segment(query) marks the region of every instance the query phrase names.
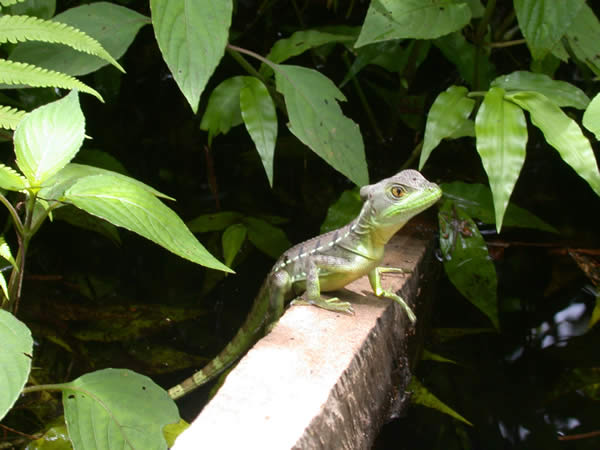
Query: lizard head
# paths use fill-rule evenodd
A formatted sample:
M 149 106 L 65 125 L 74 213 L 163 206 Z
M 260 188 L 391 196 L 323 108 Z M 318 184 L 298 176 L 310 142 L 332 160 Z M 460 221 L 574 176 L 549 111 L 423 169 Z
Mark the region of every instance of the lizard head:
M 390 237 L 409 220 L 414 216 L 433 205 L 442 196 L 442 191 L 438 185 L 427 180 L 416 170 L 403 170 L 397 174 L 374 184 L 362 187 L 360 191 L 361 198 L 366 202 L 363 209 L 369 216 L 369 222 L 383 236 Z

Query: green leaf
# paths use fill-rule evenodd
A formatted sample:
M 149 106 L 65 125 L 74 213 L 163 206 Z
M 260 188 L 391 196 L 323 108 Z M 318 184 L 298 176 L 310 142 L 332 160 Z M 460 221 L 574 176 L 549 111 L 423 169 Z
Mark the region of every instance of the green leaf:
M 533 91 L 542 94 L 561 107 L 572 107 L 580 109 L 585 109 L 591 100 L 582 90 L 571 84 L 563 81 L 554 80 L 545 74 L 539 74 L 526 71 L 515 71 L 510 74 L 501 76 L 497 78 L 492 82 L 492 86 L 503 88 L 506 91 Z
M 356 39 L 358 32 L 357 28 L 354 33 L 333 33 L 315 29 L 313 30 L 304 30 L 293 33 L 290 37 L 278 40 L 272 47 L 266 58 L 275 63 L 281 63 L 294 56 L 299 55 L 310 49 L 331 43 L 353 43 Z M 271 69 L 266 64 L 261 67 L 261 74 L 266 76 L 270 74 Z
M 30 331 L 27 326 L 10 313 L 0 309 L 0 341 L 2 345 L 0 353 L 0 402 L 0 419 L 1 421 L 14 404 L 19 397 L 28 379 L 31 368 L 33 348 L 33 340 Z
M 495 215 L 492 194 L 489 188 L 482 184 L 471 184 L 460 182 L 454 182 L 452 183 L 442 183 L 442 189 L 444 198 L 450 199 L 462 209 L 471 217 L 477 218 L 483 222 L 491 224 L 495 223 Z M 513 204 L 509 203 L 504 219 L 504 225 L 517 227 L 537 229 L 550 232 L 557 233 L 556 229 L 528 211 Z
M 45 20 L 30 16 L 17 16 L 5 15 L 0 18 L 0 42 L 4 43 L 9 42 L 14 43 L 33 40 L 66 45 L 78 50 L 105 60 L 124 72 L 123 68 L 119 64 L 102 46 L 98 41 L 80 30 L 55 20 Z
M 7 242 L 4 235 L 0 235 L 0 256 L 10 263 L 15 270 L 19 270 L 16 264 L 16 262 L 13 256 L 10 248 Z M 8 297 L 7 293 L 5 293 L 5 296 Z
M 17 127 L 14 136 L 16 159 L 17 164 L 32 186 L 38 186 L 58 172 L 73 158 L 81 146 L 84 138 L 85 128 L 85 119 L 79 105 L 78 95 L 76 91 L 72 92 L 63 98 L 35 109 L 24 117 Z
M 461 415 L 441 401 L 418 381 L 416 377 L 413 376 L 407 389 L 412 392 L 411 399 L 412 403 L 421 405 L 430 408 L 435 409 L 456 419 L 470 426 L 474 425 Z
M 496 329 L 499 329 L 497 298 L 497 278 L 495 268 L 490 258 L 486 244 L 476 225 L 469 215 L 451 200 L 446 199 L 442 204 L 438 215 L 440 230 L 440 246 L 444 261 L 444 269 L 449 279 L 462 295 L 478 309 L 490 319 Z
M 0 106 L 0 127 L 2 128 L 14 130 L 19 122 L 23 118 L 26 113 L 27 112 L 6 106 Z
M 147 377 L 128 370 L 120 369 L 105 369 L 84 375 L 67 384 L 63 394 L 63 402 L 67 426 L 74 448 L 86 450 L 125 448 L 138 449 L 166 449 L 167 445 L 162 432 L 163 427 L 168 424 L 177 423 L 180 419 L 177 407 L 165 391 Z
M 574 169 L 578 175 L 588 182 L 596 194 L 600 195 L 600 174 L 591 145 L 575 121 L 570 118 L 553 102 L 543 95 L 536 92 L 518 92 L 506 95 L 507 99 L 517 104 L 530 113 L 532 123 L 542 131 L 547 142 L 558 151 L 562 159 Z
M 177 215 L 153 195 L 135 183 L 126 182 L 122 176 L 104 175 L 95 175 L 83 178 L 76 182 L 65 192 L 63 200 L 112 223 L 117 226 L 125 228 L 138 234 L 150 240 L 183 258 L 210 268 L 231 272 L 231 270 L 211 255 L 197 240 Z
M 148 185 L 140 181 L 113 171 L 93 166 L 74 163 L 68 164 L 54 176 L 47 181 L 39 193 L 39 197 L 49 200 L 57 200 L 61 198 L 66 190 L 81 178 L 96 175 L 107 175 L 115 177 L 125 183 L 131 183 L 148 192 L 155 196 L 171 200 L 175 199 L 160 192 Z
M 52 213 L 54 220 L 61 220 L 79 228 L 95 232 L 107 238 L 116 245 L 120 245 L 121 241 L 118 229 L 112 224 L 107 221 L 91 215 L 80 209 L 66 204 L 65 206 L 55 209 Z
M 28 186 L 27 179 L 10 167 L 0 164 L 0 188 L 7 190 L 19 191 L 24 189 Z
M 431 352 L 424 348 L 421 360 L 429 360 L 443 363 L 458 364 L 456 361 L 447 358 L 435 353 Z
M 492 87 L 485 96 L 484 100 L 477 114 L 475 123 L 476 141 L 477 149 L 488 177 L 494 201 L 496 230 L 499 234 L 509 200 L 525 160 L 526 146 L 528 137 L 525 116 L 522 110 L 514 104 L 504 100 L 504 89 L 496 87 Z
M 240 99 L 241 114 L 245 125 L 256 147 L 267 175 L 270 186 L 273 187 L 273 163 L 275 146 L 277 135 L 277 119 L 275 107 L 272 99 L 265 85 L 258 79 L 254 77 L 244 77 L 244 86 L 240 92 Z
M 600 140 L 600 93 L 593 98 L 585 112 L 583 116 L 582 124 L 590 131 L 594 133 L 597 140 Z
M 434 40 L 433 43 L 442 53 L 446 58 L 456 66 L 460 75 L 466 82 L 469 86 L 473 87 L 477 86 L 477 89 L 483 89 L 487 88 L 496 72 L 495 67 L 489 58 L 488 54 L 484 52 L 479 52 L 478 48 L 467 40 L 461 32 L 457 31 Z M 477 76 L 477 81 L 474 77 Z
M 600 42 L 600 22 L 592 9 L 587 4 L 583 4 L 568 30 L 566 34 L 569 46 L 577 58 L 588 65 L 589 68 L 598 76 L 600 76 L 600 62 L 598 56 L 598 42 Z
M 86 33 L 93 38 L 115 59 L 119 59 L 126 51 L 133 41 L 140 28 L 150 23 L 149 18 L 132 10 L 116 4 L 105 2 L 97 2 L 71 8 L 55 16 L 53 20 L 70 25 Z M 68 47 L 54 45 L 42 42 L 25 42 L 16 46 L 10 55 L 10 59 L 25 62 L 49 69 L 75 76 L 91 73 L 106 65 L 105 61 L 93 56 L 76 51 Z
M 213 231 L 220 231 L 235 223 L 239 222 L 243 217 L 242 213 L 231 211 L 224 211 L 216 213 L 202 215 L 186 223 L 187 225 L 193 233 L 201 233 Z
M 0 5 L 2 5 L 4 7 L 16 4 L 17 3 L 23 2 L 26 0 L 0 0 Z
M 243 222 L 247 228 L 249 241 L 261 251 L 276 260 L 283 252 L 291 247 L 291 244 L 282 230 L 261 219 L 252 217 L 244 217 Z
M 25 15 L 34 16 L 45 19 L 49 19 L 53 17 L 56 9 L 56 0 L 28 0 L 8 7 L 5 11 L 5 13 L 13 15 Z
M 464 87 L 458 86 L 451 86 L 445 91 L 440 93 L 432 105 L 427 118 L 424 140 L 419 163 L 419 171 L 423 167 L 431 153 L 439 144 L 441 140 L 450 136 L 461 128 L 470 115 L 475 104 L 475 101 L 467 97 L 468 90 Z
M 360 34 L 355 46 L 359 47 L 370 43 L 393 39 L 409 38 L 420 39 L 433 39 L 458 30 L 470 22 L 471 16 L 471 10 L 467 2 L 458 0 L 371 0 L 369 8 Z
M 527 41 L 528 46 L 534 59 L 543 59 L 546 54 L 558 43 L 569 27 L 586 0 L 572 0 L 566 1 L 544 0 L 514 0 L 514 6 L 520 28 Z
M 227 266 L 231 266 L 234 259 L 246 238 L 247 233 L 247 229 L 245 225 L 241 223 L 236 223 L 226 228 L 222 236 L 222 244 L 224 260 Z
M 363 202 L 360 197 L 359 188 L 355 188 L 353 189 L 344 191 L 336 202 L 331 205 L 328 210 L 327 215 L 320 229 L 321 234 L 325 233 L 344 226 L 354 219 L 361 210 Z
M 368 184 L 368 174 L 362 137 L 358 125 L 343 115 L 336 100 L 345 100 L 344 94 L 326 77 L 317 71 L 303 67 L 287 65 L 278 65 L 276 71 L 276 82 L 277 90 L 283 94 L 290 121 L 289 127 L 293 134 L 334 168 L 358 185 Z
M 24 85 L 32 87 L 60 87 L 58 88 L 77 90 L 93 95 L 101 101 L 104 101 L 101 95 L 95 90 L 73 77 L 66 74 L 48 70 L 28 64 L 0 59 L 0 82 L 17 87 Z
M 207 108 L 203 115 L 200 126 L 201 129 L 209 132 L 209 142 L 220 133 L 224 134 L 228 133 L 231 128 L 240 124 L 243 122 L 240 104 L 240 92 L 245 85 L 245 76 L 236 76 L 227 79 L 220 83 L 212 92 L 209 98 Z
M 232 13 L 232 0 L 198 0 L 194 1 L 178 0 L 150 0 L 153 28 L 163 57 L 180 89 L 195 113 L 197 112 L 199 100 L 208 80 L 223 56 L 227 42 Z

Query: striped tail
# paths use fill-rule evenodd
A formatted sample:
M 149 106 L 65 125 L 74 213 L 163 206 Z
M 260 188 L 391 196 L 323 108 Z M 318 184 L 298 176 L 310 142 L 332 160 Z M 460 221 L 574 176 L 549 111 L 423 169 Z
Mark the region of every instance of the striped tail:
M 244 323 L 234 337 L 218 355 L 196 373 L 179 384 L 169 389 L 168 394 L 174 400 L 180 398 L 214 378 L 224 371 L 246 352 L 265 332 L 265 320 L 268 314 L 269 305 L 268 292 L 268 283 L 264 283 Z

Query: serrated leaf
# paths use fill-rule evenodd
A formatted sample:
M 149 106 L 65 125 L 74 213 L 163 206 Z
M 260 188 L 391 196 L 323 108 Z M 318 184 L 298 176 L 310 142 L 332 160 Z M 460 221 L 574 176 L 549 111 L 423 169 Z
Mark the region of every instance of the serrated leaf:
M 115 59 L 119 59 L 126 51 L 142 26 L 150 24 L 150 18 L 122 6 L 106 2 L 97 2 L 71 8 L 55 16 L 53 20 L 72 26 L 84 32 L 94 39 Z M 78 52 L 69 47 L 52 45 L 42 42 L 27 42 L 17 45 L 10 55 L 10 59 L 25 62 L 49 69 L 75 76 L 91 73 L 106 65 L 106 61 L 85 53 Z
M 247 130 L 251 137 L 259 154 L 271 187 L 273 186 L 273 163 L 278 124 L 275 106 L 271 97 L 266 87 L 258 78 L 252 77 L 244 77 L 244 85 L 240 92 L 240 100 L 241 115 Z
M 570 0 L 566 2 L 551 0 L 514 0 L 514 6 L 520 28 L 527 41 L 528 46 L 534 59 L 542 59 L 564 35 L 582 6 L 586 0 Z
M 93 95 L 101 101 L 104 101 L 102 97 L 97 91 L 71 76 L 61 73 L 45 69 L 28 64 L 0 59 L 0 82 L 17 87 L 22 87 L 19 85 L 24 85 L 32 87 L 57 87 L 65 89 L 78 90 Z
M 128 370 L 120 369 L 105 369 L 84 375 L 67 384 L 63 394 L 63 402 L 67 426 L 74 448 L 85 450 L 124 448 L 141 449 L 166 449 L 167 445 L 162 432 L 163 427 L 168 424 L 177 423 L 180 419 L 177 408 L 166 392 L 147 377 Z
M 173 198 L 162 193 L 150 186 L 138 180 L 116 172 L 98 167 L 88 165 L 73 163 L 69 163 L 55 175 L 46 182 L 39 193 L 39 197 L 48 200 L 57 200 L 61 198 L 66 190 L 81 178 L 94 175 L 107 175 L 115 177 L 125 183 L 131 183 L 148 192 L 155 196 L 166 199 L 173 200 Z
M 202 215 L 186 223 L 187 225 L 192 232 L 197 233 L 201 233 L 213 231 L 220 231 L 235 223 L 239 222 L 243 217 L 242 213 L 231 211 L 224 211 L 216 213 Z
M 106 51 L 98 41 L 80 30 L 73 27 L 54 20 L 47 20 L 41 19 L 31 16 L 17 16 L 5 15 L 0 18 L 0 42 L 8 42 L 15 43 L 33 40 L 61 44 L 69 46 L 79 51 L 94 55 L 107 61 L 122 71 L 124 71 L 120 64 Z
M 26 111 L 18 110 L 18 109 L 6 106 L 0 106 L 0 127 L 2 128 L 14 130 L 20 121 L 26 113 Z
M 345 97 L 329 79 L 317 71 L 303 67 L 288 65 L 276 65 L 276 87 L 284 96 L 290 122 L 289 127 L 293 134 L 318 155 L 334 168 L 346 176 L 355 183 L 360 186 L 368 184 L 368 175 L 363 141 L 357 124 L 343 115 L 337 101 L 344 101 Z
M 13 5 L 17 3 L 23 2 L 26 0 L 0 0 L 0 5 L 4 6 L 8 6 Z
M 542 131 L 547 142 L 558 151 L 562 159 L 574 169 L 579 176 L 586 180 L 595 192 L 600 196 L 600 174 L 592 148 L 588 139 L 584 136 L 576 122 L 567 116 L 556 104 L 540 93 L 534 92 L 518 92 L 506 95 L 507 99 L 514 102 L 530 113 L 532 123 Z
M 226 228 L 222 236 L 222 245 L 224 261 L 227 266 L 231 266 L 234 259 L 246 238 L 247 233 L 247 229 L 245 225 L 241 223 L 237 223 Z
M 10 167 L 0 164 L 0 188 L 8 190 L 18 191 L 24 189 L 28 186 L 27 179 L 25 178 Z
M 70 203 L 117 226 L 130 230 L 150 240 L 183 258 L 207 267 L 228 272 L 233 272 L 211 255 L 193 235 L 177 215 L 153 195 L 136 184 L 127 182 L 121 177 L 110 175 L 95 175 L 80 179 L 65 192 L 63 201 Z
M 506 91 L 534 91 L 542 94 L 561 107 L 572 107 L 580 109 L 585 109 L 590 101 L 589 97 L 580 89 L 573 85 L 563 81 L 555 80 L 544 74 L 534 73 L 526 71 L 515 71 L 510 74 L 501 76 L 495 79 L 491 85 L 502 88 Z
M 492 262 L 485 242 L 476 225 L 469 215 L 451 200 L 445 199 L 438 214 L 440 230 L 440 248 L 442 253 L 445 272 L 452 283 L 465 298 L 490 319 L 496 329 L 499 329 L 497 297 L 497 278 L 495 268 Z
M 359 47 L 370 43 L 393 39 L 409 38 L 420 39 L 434 39 L 449 33 L 459 30 L 471 21 L 471 10 L 467 2 L 455 0 L 371 0 L 369 8 L 360 34 L 355 46 Z
M 462 209 L 470 216 L 478 219 L 485 223 L 491 224 L 495 223 L 495 211 L 494 211 L 492 194 L 489 188 L 482 184 L 473 183 L 454 182 L 452 183 L 442 183 L 443 197 L 450 199 Z M 516 227 L 537 229 L 549 232 L 557 233 L 556 229 L 533 214 L 524 209 L 519 207 L 509 202 L 503 222 L 505 226 L 512 226 Z
M 496 230 L 499 234 L 509 200 L 525 160 L 526 146 L 528 137 L 526 120 L 523 111 L 516 105 L 504 100 L 504 89 L 497 87 L 492 87 L 485 96 L 482 104 L 477 114 L 475 124 L 476 146 L 488 178 L 494 201 Z
M 15 270 L 18 270 L 16 263 L 9 246 L 5 239 L 4 235 L 0 235 L 0 256 L 10 263 Z M 6 296 L 8 295 L 5 292 Z
M 18 320 L 15 316 L 8 312 L 0 309 L 0 342 L 2 342 L 2 351 L 0 351 L 0 387 L 0 419 L 1 421 L 14 404 L 19 397 L 28 379 L 31 368 L 33 349 L 33 340 L 30 331 L 25 324 Z
M 450 86 L 447 90 L 439 94 L 428 113 L 423 145 L 419 163 L 419 171 L 423 167 L 431 153 L 439 144 L 442 139 L 449 137 L 463 126 L 464 122 L 467 121 L 473 109 L 475 101 L 467 97 L 468 91 L 465 87 L 459 86 Z
M 592 9 L 587 4 L 583 4 L 577 15 L 572 22 L 566 34 L 569 46 L 577 58 L 588 65 L 589 68 L 598 76 L 600 76 L 600 62 L 598 56 L 598 42 L 600 42 L 600 22 Z
M 440 400 L 420 383 L 414 375 L 407 389 L 412 392 L 411 401 L 412 403 L 421 405 L 430 408 L 435 409 L 456 419 L 470 426 L 474 425 L 461 415 Z
M 236 76 L 227 79 L 222 82 L 211 92 L 206 109 L 202 117 L 200 129 L 209 132 L 209 142 L 219 134 L 227 134 L 231 128 L 240 124 L 243 122 L 240 104 L 240 91 L 245 85 L 245 76 Z
M 291 247 L 291 244 L 282 230 L 261 219 L 253 217 L 245 217 L 242 222 L 247 226 L 248 234 L 248 240 L 262 252 L 276 259 L 286 250 Z
M 63 98 L 37 108 L 25 116 L 17 127 L 14 136 L 16 159 L 17 164 L 32 186 L 38 186 L 61 170 L 75 155 L 81 146 L 84 138 L 85 130 L 85 119 L 79 105 L 78 95 L 76 91 L 73 91 Z
M 583 116 L 582 123 L 587 129 L 595 134 L 597 140 L 600 140 L 600 94 L 597 94 L 592 100 L 588 106 Z
M 209 78 L 220 61 L 224 53 L 227 42 L 232 13 L 232 0 L 198 0 L 194 1 L 178 0 L 150 0 L 153 28 L 163 57 L 180 89 L 196 114 L 200 96 L 203 91 Z

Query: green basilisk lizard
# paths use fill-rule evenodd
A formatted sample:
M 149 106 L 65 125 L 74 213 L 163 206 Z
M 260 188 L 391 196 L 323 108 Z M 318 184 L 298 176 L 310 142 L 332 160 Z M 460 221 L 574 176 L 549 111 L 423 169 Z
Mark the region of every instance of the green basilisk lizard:
M 267 333 L 283 313 L 285 303 L 303 292 L 302 297 L 292 303 L 299 304 L 312 304 L 328 310 L 353 313 L 351 305 L 338 299 L 321 297 L 321 292 L 339 289 L 364 275 L 368 275 L 371 287 L 376 296 L 388 298 L 398 302 L 404 309 L 412 323 L 416 320 L 414 313 L 399 295 L 383 289 L 380 276 L 382 272 L 401 272 L 402 269 L 379 267 L 384 254 L 384 246 L 389 240 L 409 219 L 434 204 L 441 196 L 441 189 L 435 184 L 428 181 L 416 170 L 404 170 L 394 176 L 361 188 L 360 195 L 364 203 L 358 216 L 346 226 L 300 243 L 285 251 L 268 274 L 254 302 L 248 317 L 235 336 L 217 356 L 192 376 L 168 391 L 171 398 L 177 399 L 212 379 L 227 368 L 252 346 L 259 337 Z

